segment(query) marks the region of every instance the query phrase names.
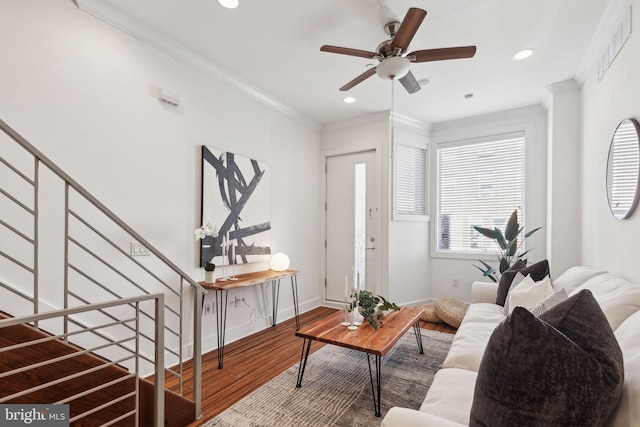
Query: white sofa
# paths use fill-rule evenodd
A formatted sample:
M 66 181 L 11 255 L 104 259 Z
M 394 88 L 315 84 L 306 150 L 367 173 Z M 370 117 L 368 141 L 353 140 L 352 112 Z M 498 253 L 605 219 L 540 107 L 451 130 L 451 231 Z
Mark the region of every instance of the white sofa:
M 382 427 L 410 427 L 414 426 L 457 427 L 469 425 L 476 377 L 486 345 L 494 329 L 505 317 L 503 307 L 495 304 L 497 284 L 476 282 L 472 286 L 472 302 L 455 336 L 448 355 L 437 373 L 419 410 L 396 407 L 390 409 L 382 421 Z M 552 282 L 554 290 L 564 288 L 570 297 L 583 289 L 589 289 L 605 315 L 621 348 L 624 362 L 624 381 L 621 401 L 609 421 L 606 427 L 640 427 L 640 286 L 609 273 L 580 266 L 571 268 Z

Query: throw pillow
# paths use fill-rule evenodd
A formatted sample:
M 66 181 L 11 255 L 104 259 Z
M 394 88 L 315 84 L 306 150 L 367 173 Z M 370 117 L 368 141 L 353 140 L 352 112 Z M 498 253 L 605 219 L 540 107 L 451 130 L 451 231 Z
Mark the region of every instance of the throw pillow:
M 496 305 L 504 306 L 508 292 L 515 277 L 518 272 L 526 267 L 526 263 L 522 260 L 518 259 L 514 264 L 501 275 L 498 286 L 496 300 Z
M 524 261 L 519 259 L 507 270 L 501 276 L 498 287 L 496 300 L 496 304 L 503 306 L 505 305 L 506 299 L 514 278 L 519 271 L 524 276 L 530 275 L 534 281 L 540 281 L 546 276 L 550 274 L 548 261 L 546 259 L 538 262 L 527 267 Z
M 509 291 L 507 302 L 505 305 L 506 312 L 509 313 L 517 306 L 523 307 L 529 310 L 553 294 L 553 289 L 548 276 L 541 280 L 536 282 L 529 275 L 518 285 Z
M 589 291 L 584 291 L 554 306 L 538 318 L 523 307 L 517 307 L 497 326 L 489 340 L 478 371 L 470 417 L 470 426 L 512 427 L 517 426 L 602 426 L 615 409 L 621 396 L 624 375 L 622 353 L 609 324 L 598 304 Z
M 549 310 L 550 308 L 567 299 L 568 297 L 567 293 L 565 289 L 561 289 L 554 293 L 544 300 L 535 306 L 530 308 L 530 312 L 537 316 L 539 316 L 543 313 Z

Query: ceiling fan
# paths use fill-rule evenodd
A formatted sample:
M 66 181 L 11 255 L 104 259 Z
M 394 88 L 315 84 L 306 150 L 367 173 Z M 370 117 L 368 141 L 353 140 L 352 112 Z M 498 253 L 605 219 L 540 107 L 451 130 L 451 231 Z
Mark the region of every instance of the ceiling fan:
M 375 67 L 369 69 L 340 88 L 340 91 L 347 91 L 375 74 L 384 79 L 398 79 L 410 94 L 420 91 L 420 85 L 410 70 L 410 63 L 416 63 L 454 59 L 471 58 L 476 54 L 476 46 L 469 46 L 433 49 L 419 50 L 408 53 L 407 50 L 411 41 L 426 15 L 427 11 L 417 8 L 410 8 L 401 24 L 397 21 L 389 22 L 385 27 L 385 32 L 391 38 L 379 44 L 375 52 L 328 45 L 321 46 L 320 51 L 360 57 L 371 59 L 377 59 L 380 63 Z

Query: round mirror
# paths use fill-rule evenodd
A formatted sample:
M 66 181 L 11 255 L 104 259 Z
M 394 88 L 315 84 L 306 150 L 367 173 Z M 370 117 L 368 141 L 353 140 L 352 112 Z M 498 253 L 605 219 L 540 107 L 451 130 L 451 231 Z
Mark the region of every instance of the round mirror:
M 624 119 L 617 127 L 612 139 L 608 156 L 607 173 L 607 193 L 609 206 L 614 216 L 619 219 L 626 219 L 632 214 L 638 203 L 640 144 L 639 138 L 640 127 L 636 119 Z

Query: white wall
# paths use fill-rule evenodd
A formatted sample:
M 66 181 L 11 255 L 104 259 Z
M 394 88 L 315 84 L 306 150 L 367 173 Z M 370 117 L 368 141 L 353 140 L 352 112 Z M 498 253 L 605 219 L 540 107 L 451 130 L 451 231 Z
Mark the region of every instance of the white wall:
M 637 249 L 640 238 L 640 213 L 637 212 L 627 220 L 619 220 L 613 217 L 607 203 L 605 180 L 606 167 L 609 147 L 612 136 L 619 122 L 626 118 L 640 118 L 640 35 L 638 29 L 634 24 L 632 34 L 601 81 L 598 81 L 596 62 L 592 64 L 582 90 L 582 133 L 583 137 L 582 152 L 582 260 L 584 264 L 596 268 L 602 268 L 636 281 L 640 281 L 640 264 L 637 259 Z M 640 22 L 640 1 L 635 0 L 624 2 L 624 7 L 632 6 L 632 23 Z M 607 28 L 598 36 L 601 42 L 595 50 L 598 55 L 602 53 L 603 45 L 611 34 L 611 28 Z
M 429 299 L 430 294 L 429 229 L 429 222 L 423 221 L 393 220 L 393 187 L 394 173 L 392 152 L 387 159 L 389 166 L 388 191 L 389 197 L 387 210 L 389 214 L 388 228 L 388 295 L 391 301 L 402 304 L 419 304 Z M 429 134 L 431 126 L 415 122 L 401 116 L 394 115 L 392 129 L 394 141 L 412 142 L 425 144 L 429 143 Z
M 439 143 L 520 131 L 525 131 L 525 202 L 527 230 L 546 225 L 546 152 L 547 130 L 546 113 L 541 106 L 534 106 L 442 123 L 434 124 L 431 133 L 431 216 L 436 214 L 436 150 Z M 442 257 L 435 252 L 434 242 L 432 240 L 430 255 L 430 294 L 431 298 L 448 297 L 469 301 L 471 294 L 471 283 L 476 280 L 483 280 L 482 274 L 472 265 L 477 264 L 476 257 L 460 255 L 456 258 Z M 527 239 L 527 249 L 532 249 L 527 258 L 532 261 L 546 258 L 546 240 L 544 232 L 537 232 Z M 431 235 L 435 235 L 435 222 L 432 218 Z M 459 279 L 459 286 L 454 287 L 453 278 Z
M 320 131 L 266 106 L 226 83 L 191 67 L 80 10 L 69 0 L 6 2 L 0 15 L 2 66 L 0 70 L 0 117 L 104 203 L 196 280 L 203 280 L 203 270 L 197 267 L 198 254 L 192 231 L 200 224 L 200 145 L 210 145 L 270 163 L 272 174 L 272 249 L 287 253 L 291 259 L 291 268 L 303 270 L 299 285 L 301 308 L 306 309 L 319 304 L 319 199 L 320 174 L 317 167 L 320 147 Z M 267 320 L 249 323 L 250 308 L 229 308 L 227 342 L 267 327 Z M 183 106 L 176 110 L 164 107 L 156 97 L 158 87 L 180 94 Z M 215 345 L 215 325 L 212 316 L 205 318 L 203 333 L 205 350 Z M 283 286 L 280 301 L 281 319 L 293 315 L 290 287 Z M 258 292 L 248 291 L 237 294 L 255 308 L 260 304 Z M 249 268 L 266 268 L 264 264 Z

